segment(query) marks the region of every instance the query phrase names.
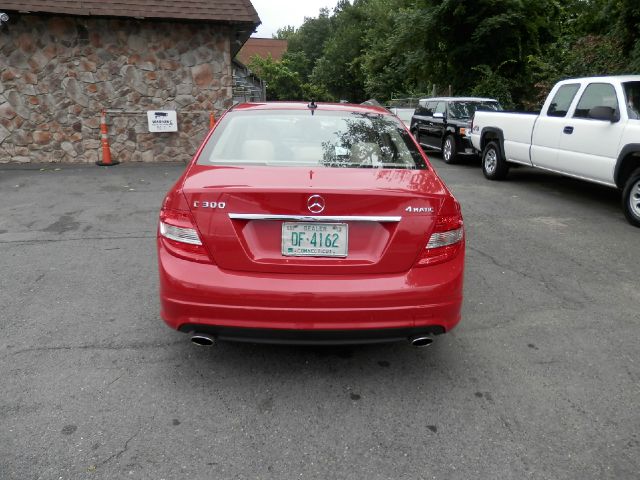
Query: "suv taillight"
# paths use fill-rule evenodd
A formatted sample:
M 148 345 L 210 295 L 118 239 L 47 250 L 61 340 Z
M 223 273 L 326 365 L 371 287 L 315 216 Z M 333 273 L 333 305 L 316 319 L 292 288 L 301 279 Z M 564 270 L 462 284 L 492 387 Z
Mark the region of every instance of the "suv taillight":
M 168 252 L 177 257 L 201 263 L 212 263 L 210 258 L 201 240 L 189 213 L 183 211 L 164 208 L 160 212 L 159 232 L 160 240 L 162 241 Z

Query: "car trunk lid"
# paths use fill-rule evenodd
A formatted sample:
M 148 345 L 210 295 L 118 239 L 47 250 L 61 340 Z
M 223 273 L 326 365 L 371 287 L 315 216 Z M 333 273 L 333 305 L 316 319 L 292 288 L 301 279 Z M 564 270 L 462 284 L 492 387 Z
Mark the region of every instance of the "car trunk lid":
M 195 165 L 185 181 L 183 190 L 203 242 L 219 267 L 230 270 L 277 273 L 331 274 L 350 273 L 384 274 L 409 270 L 425 244 L 434 225 L 434 218 L 448 193 L 437 176 L 429 170 L 353 169 L 284 167 L 215 167 Z M 317 232 L 319 242 L 330 241 L 321 254 L 313 253 L 309 256 L 295 256 L 301 252 L 286 252 L 291 246 L 290 237 L 296 230 L 307 235 L 306 241 L 312 240 L 318 230 L 331 233 L 330 239 Z M 347 252 L 334 249 L 344 240 Z M 283 234 L 289 241 L 283 244 Z

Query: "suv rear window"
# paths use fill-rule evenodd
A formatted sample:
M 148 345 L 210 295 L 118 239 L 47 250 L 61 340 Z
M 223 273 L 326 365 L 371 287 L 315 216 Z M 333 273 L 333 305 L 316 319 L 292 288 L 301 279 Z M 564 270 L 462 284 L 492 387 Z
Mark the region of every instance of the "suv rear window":
M 316 167 L 425 169 L 426 165 L 414 142 L 402 124 L 392 116 L 370 113 L 316 110 L 313 114 L 308 110 L 241 110 L 230 112 L 222 118 L 198 159 L 198 164 L 213 165 L 311 166 Z
M 465 119 L 471 119 L 476 111 L 498 111 L 503 110 L 498 102 L 483 101 L 455 101 L 449 103 L 449 113 L 452 118 Z

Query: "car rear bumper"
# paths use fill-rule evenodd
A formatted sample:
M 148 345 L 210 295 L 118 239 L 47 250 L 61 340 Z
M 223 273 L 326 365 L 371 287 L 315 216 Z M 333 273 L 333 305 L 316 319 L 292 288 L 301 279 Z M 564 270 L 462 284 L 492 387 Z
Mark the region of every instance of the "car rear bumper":
M 410 328 L 365 329 L 353 330 L 303 330 L 225 327 L 197 324 L 183 324 L 179 330 L 185 333 L 207 334 L 221 341 L 228 341 L 254 343 L 312 345 L 342 345 L 382 343 L 405 341 L 415 337 L 440 335 L 445 332 L 441 326 L 430 326 Z
M 197 263 L 175 257 L 166 251 L 159 241 L 159 259 L 161 316 L 170 327 L 187 332 L 209 333 L 224 339 L 255 341 L 260 338 L 270 343 L 361 343 L 357 340 L 391 341 L 422 333 L 438 334 L 451 330 L 460 320 L 463 279 L 463 251 L 451 261 L 439 265 L 411 269 L 407 272 L 381 275 L 315 275 L 255 273 L 223 270 L 215 265 Z

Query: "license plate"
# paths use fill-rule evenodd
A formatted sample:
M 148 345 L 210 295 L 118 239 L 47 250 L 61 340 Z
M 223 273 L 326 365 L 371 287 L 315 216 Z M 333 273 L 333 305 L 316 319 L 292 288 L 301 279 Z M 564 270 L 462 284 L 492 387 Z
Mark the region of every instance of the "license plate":
M 319 223 L 315 222 L 311 223 L 301 222 L 284 222 L 282 225 L 282 255 L 287 256 L 341 257 L 346 257 L 348 249 L 348 225 L 337 223 Z

